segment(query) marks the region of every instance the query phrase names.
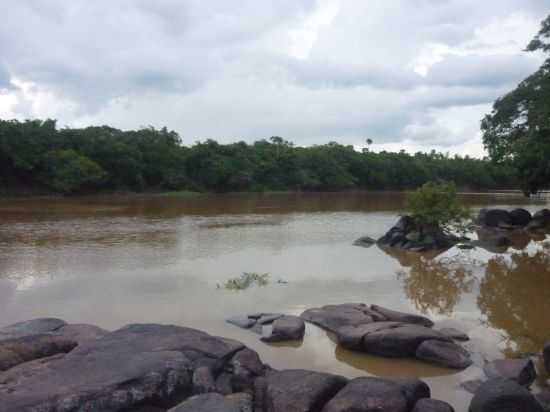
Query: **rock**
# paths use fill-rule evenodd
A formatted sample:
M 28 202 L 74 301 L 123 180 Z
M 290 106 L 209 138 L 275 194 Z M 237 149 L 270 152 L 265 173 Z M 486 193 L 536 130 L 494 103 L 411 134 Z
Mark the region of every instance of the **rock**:
M 231 340 L 214 337 L 194 329 L 167 325 L 138 324 L 127 326 L 76 348 L 64 356 L 41 363 L 37 361 L 21 364 L 9 372 L 0 388 L 0 404 L 3 412 L 18 412 L 28 410 L 62 411 L 77 410 L 100 410 L 105 411 L 130 410 L 137 405 L 161 405 L 176 395 L 191 394 L 193 388 L 192 381 L 193 372 L 196 368 L 208 365 L 221 370 L 234 355 L 245 348 L 242 344 Z M 51 405 L 64 405 L 62 409 Z
M 484 382 L 480 379 L 473 379 L 471 380 L 464 381 L 460 384 L 460 388 L 461 388 L 467 392 L 474 394 Z
M 550 222 L 550 209 L 541 209 L 534 214 L 532 218 L 534 219 L 538 219 L 546 222 Z
M 534 363 L 529 359 L 499 359 L 486 363 L 483 369 L 488 378 L 493 378 L 500 377 L 513 380 L 523 386 L 530 386 L 534 381 L 536 377 L 536 373 Z
M 415 357 L 417 349 L 422 342 L 428 340 L 433 340 L 450 341 L 450 338 L 438 332 L 426 327 L 420 325 L 404 324 L 403 325 L 384 329 L 369 333 L 363 337 L 362 350 L 368 353 L 391 357 Z
M 0 329 L 0 340 L 8 339 L 36 334 L 42 334 L 55 331 L 68 324 L 64 321 L 56 318 L 40 318 L 17 323 L 1 328 Z
M 413 228 L 415 227 L 415 223 L 413 218 L 411 216 L 405 215 L 404 216 L 403 215 L 393 227 L 397 229 L 404 232 L 408 232 Z
M 502 224 L 512 225 L 512 219 L 509 212 L 505 210 L 501 209 L 481 209 L 478 215 L 477 221 L 479 225 L 490 227 L 497 227 Z
M 454 408 L 447 403 L 439 400 L 431 399 L 422 399 L 417 402 L 411 412 L 454 412 Z
M 414 314 L 410 314 L 396 311 L 392 310 L 376 305 L 371 305 L 370 308 L 371 310 L 380 314 L 386 319 L 390 321 L 401 322 L 413 324 L 417 324 L 428 327 L 432 327 L 434 324 L 431 320 L 423 316 Z
M 398 384 L 407 402 L 407 410 L 411 410 L 418 400 L 425 398 L 431 398 L 431 392 L 429 386 L 425 382 L 420 380 L 416 378 L 392 378 L 390 380 Z
M 400 322 L 376 322 L 374 323 L 366 324 L 355 326 L 345 326 L 340 328 L 335 332 L 337 337 L 338 343 L 344 348 L 352 350 L 362 350 L 363 342 L 363 337 L 368 334 L 373 332 L 393 328 L 404 325 Z
M 445 342 L 438 340 L 424 340 L 419 346 L 416 352 L 416 357 L 421 360 L 427 361 L 433 363 L 443 366 L 456 369 L 464 369 L 470 366 L 472 362 L 470 355 L 463 347 L 452 342 Z
M 396 383 L 389 380 L 372 377 L 360 377 L 352 380 L 329 401 L 322 410 L 322 412 L 369 412 L 373 411 L 380 412 L 408 412 L 407 401 L 400 386 Z
M 215 379 L 212 372 L 210 368 L 206 366 L 202 366 L 195 369 L 192 377 L 193 393 L 198 394 L 212 392 L 216 392 L 216 386 Z
M 357 246 L 366 247 L 370 247 L 376 243 L 376 240 L 368 236 L 365 236 L 358 239 L 353 242 L 353 245 Z
M 272 332 L 270 336 L 261 337 L 261 340 L 265 342 L 275 342 L 293 340 L 298 340 L 303 338 L 305 331 L 305 323 L 300 317 L 286 315 L 273 321 Z
M 516 208 L 509 212 L 512 224 L 518 226 L 526 226 L 532 219 L 531 213 L 525 209 L 521 208 Z
M 266 375 L 266 378 L 263 396 L 263 406 L 265 411 L 274 412 L 301 412 L 320 411 L 325 404 L 342 388 L 346 385 L 347 379 L 340 376 L 324 373 L 315 372 L 303 370 L 285 370 L 271 372 Z
M 191 397 L 186 400 L 175 407 L 168 410 L 168 412 L 252 412 L 252 397 L 248 394 L 234 394 L 226 396 L 216 393 L 209 393 Z
M 475 394 L 472 400 L 468 412 L 543 412 L 542 407 L 531 393 L 526 389 L 517 383 L 511 380 L 503 378 L 494 378 L 482 384 Z
M 264 366 L 260 359 L 258 353 L 248 348 L 246 348 L 239 351 L 233 356 L 229 362 L 230 367 L 231 366 L 233 374 L 237 376 L 245 376 L 250 377 L 259 376 L 264 373 Z
M 255 319 L 250 317 L 251 316 L 234 316 L 229 318 L 228 319 L 227 317 L 226 322 L 244 329 L 248 329 L 252 327 L 256 324 L 256 320 Z
M 282 317 L 284 315 L 282 314 L 264 314 L 257 320 L 257 324 L 261 325 L 265 325 L 273 323 L 276 320 Z
M 545 389 L 535 395 L 536 398 L 539 403 L 542 407 L 543 411 L 547 412 L 550 411 L 550 390 L 546 389 Z
M 547 373 L 550 374 L 550 341 L 547 341 L 544 345 L 543 351 L 543 355 L 544 365 Z
M 457 329 L 448 327 L 450 328 L 445 328 L 439 329 L 439 332 L 452 339 L 456 341 L 469 341 L 469 336 L 463 332 Z
M 55 331 L 55 333 L 81 344 L 91 340 L 94 340 L 103 337 L 110 332 L 94 325 L 84 324 L 70 324 L 60 328 Z
M 500 253 L 505 252 L 507 248 L 513 244 L 513 242 L 509 236 L 495 229 L 489 229 L 484 227 L 477 230 L 476 232 L 478 237 L 478 241 L 473 241 L 472 244 L 480 247 L 494 253 Z
M 355 326 L 370 323 L 374 321 L 373 317 L 369 315 L 370 311 L 366 305 L 362 304 L 343 304 L 339 305 L 329 305 L 318 308 L 309 309 L 303 312 L 300 316 L 301 318 L 322 328 L 330 331 L 335 332 L 341 327 L 350 325 Z
M 36 359 L 51 356 L 60 353 L 66 353 L 77 347 L 77 342 L 73 340 L 60 336 L 48 334 L 34 334 L 0 341 L 0 371 L 4 371 L 22 363 Z

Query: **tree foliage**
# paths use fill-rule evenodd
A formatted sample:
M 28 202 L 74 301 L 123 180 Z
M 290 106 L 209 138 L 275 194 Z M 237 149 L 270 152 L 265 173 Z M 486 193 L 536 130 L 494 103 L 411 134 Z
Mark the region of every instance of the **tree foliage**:
M 54 120 L 0 121 L 0 189 L 30 186 L 65 193 L 88 193 L 98 191 L 159 191 L 170 190 L 217 191 L 307 190 L 324 191 L 359 189 L 400 189 L 416 187 L 428 181 L 441 179 L 455 182 L 457 186 L 471 189 L 514 188 L 516 184 L 512 169 L 505 163 L 495 164 L 485 160 L 435 153 L 421 153 L 356 151 L 352 145 L 342 145 L 335 142 L 301 148 L 277 135 L 250 144 L 243 142 L 221 144 L 211 139 L 185 146 L 178 134 L 165 128 L 157 129 L 151 127 L 138 130 L 124 131 L 109 126 L 58 129 Z
M 550 182 L 550 56 L 539 69 L 520 83 L 515 90 L 498 99 L 494 104 L 492 112 L 482 120 L 483 142 L 494 162 L 511 161 L 515 169 L 525 194 L 531 194 L 548 187 Z M 545 53 L 550 53 L 550 15 L 542 23 L 542 28 L 532 41 L 528 45 L 526 50 L 531 52 L 538 51 Z
M 422 226 L 433 227 L 438 227 L 448 230 L 453 230 L 462 229 L 464 223 L 470 216 L 469 210 L 461 204 L 457 196 L 456 186 L 452 183 L 444 182 L 427 182 L 415 191 L 409 194 L 407 198 L 407 208 L 411 214 L 415 222 Z

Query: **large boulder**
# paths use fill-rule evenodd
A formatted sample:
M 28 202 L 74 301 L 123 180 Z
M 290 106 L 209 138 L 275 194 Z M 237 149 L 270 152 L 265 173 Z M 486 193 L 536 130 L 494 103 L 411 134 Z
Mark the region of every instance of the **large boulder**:
M 506 227 L 512 225 L 513 223 L 510 213 L 508 211 L 501 209 L 480 209 L 477 219 L 478 224 L 482 226 L 490 227 L 494 228 L 499 227 Z
M 443 334 L 456 341 L 463 341 L 461 342 L 469 341 L 469 336 L 465 333 L 455 328 L 449 327 L 446 327 L 439 329 L 439 332 Z
M 271 335 L 262 337 L 261 340 L 265 342 L 276 342 L 302 339 L 305 332 L 305 323 L 300 317 L 286 315 L 277 319 L 273 322 Z
M 431 399 L 420 399 L 415 405 L 412 412 L 454 412 L 454 408 L 447 403 L 439 400 Z
M 329 401 L 322 410 L 322 412 L 369 412 L 373 411 L 382 412 L 406 412 L 409 410 L 407 400 L 400 385 L 390 380 L 371 377 L 360 377 L 352 380 Z
M 525 209 L 521 208 L 518 208 L 514 209 L 509 212 L 512 224 L 518 226 L 526 226 L 532 219 L 531 213 Z
M 359 351 L 363 351 L 363 337 L 371 333 L 379 331 L 403 326 L 404 324 L 400 322 L 373 322 L 375 323 L 364 324 L 355 326 L 351 325 L 344 326 L 340 328 L 335 332 L 337 337 L 338 343 L 343 347 L 347 349 Z
M 224 396 L 217 393 L 209 393 L 207 394 L 197 395 L 189 398 L 175 407 L 168 410 L 168 412 L 252 412 L 252 398 L 249 394 L 241 393 Z
M 504 378 L 496 378 L 487 381 L 479 387 L 472 400 L 469 408 L 469 412 L 543 412 L 542 407 L 533 395 L 526 389 L 514 381 Z
M 423 316 L 415 314 L 411 314 L 397 311 L 389 309 L 376 305 L 371 305 L 370 308 L 373 311 L 378 313 L 387 320 L 390 321 L 400 322 L 413 324 L 417 324 L 428 327 L 431 327 L 435 324 L 431 320 Z
M 56 331 L 68 324 L 64 321 L 56 318 L 39 318 L 21 322 L 0 328 L 0 340 L 8 339 L 32 335 L 48 333 Z
M 223 370 L 236 353 L 244 349 L 244 345 L 231 340 L 214 337 L 194 329 L 166 325 L 139 324 L 127 326 L 77 347 L 65 355 L 48 358 L 48 362 L 38 360 L 22 364 L 3 373 L 0 389 L 0 404 L 3 412 L 17 412 L 29 410 L 40 410 L 55 412 L 74 410 L 93 410 L 112 411 L 130 409 L 138 405 L 167 403 L 176 395 L 192 394 L 194 369 L 206 366 L 215 372 Z
M 523 386 L 528 386 L 532 384 L 536 378 L 536 370 L 533 361 L 529 359 L 499 359 L 486 363 L 483 368 L 486 375 L 490 378 L 495 378 L 500 377 L 513 380 Z
M 303 370 L 285 370 L 270 372 L 266 375 L 265 385 L 263 388 L 263 394 L 260 396 L 263 400 L 263 408 L 265 412 L 303 412 L 318 411 L 346 385 L 347 379 L 340 376 L 324 373 L 315 372 Z
M 40 358 L 47 357 L 60 353 L 66 353 L 77 347 L 77 342 L 73 340 L 60 336 L 48 334 L 34 334 L 0 341 L 0 371 L 4 371 L 19 364 Z
M 57 329 L 54 333 L 58 335 L 62 336 L 68 339 L 76 341 L 79 345 L 88 341 L 97 339 L 106 335 L 110 332 L 94 325 L 86 324 L 69 324 Z
M 463 347 L 453 342 L 446 342 L 438 340 L 425 340 L 417 347 L 416 356 L 418 359 L 433 363 L 443 366 L 456 369 L 464 369 L 470 366 L 472 362 L 470 355 Z
M 340 328 L 344 326 L 354 326 L 371 323 L 374 319 L 369 308 L 363 304 L 353 304 L 349 304 L 331 305 L 327 305 L 320 308 L 316 308 L 308 309 L 300 315 L 304 320 L 314 324 L 328 331 L 335 332 Z

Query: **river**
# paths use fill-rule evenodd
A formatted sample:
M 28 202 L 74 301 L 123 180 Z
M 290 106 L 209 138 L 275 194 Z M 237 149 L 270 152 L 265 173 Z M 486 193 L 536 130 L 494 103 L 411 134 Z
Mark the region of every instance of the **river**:
M 433 395 L 451 403 L 459 410 L 465 410 L 470 396 L 457 388 L 461 381 L 476 377 L 480 370 L 473 368 L 458 372 L 427 365 L 416 361 L 388 359 L 349 352 L 337 347 L 330 335 L 309 324 L 303 343 L 268 345 L 259 341 L 258 336 L 225 323 L 224 318 L 237 314 L 266 311 L 300 314 L 304 309 L 333 303 L 360 302 L 380 304 L 398 310 L 422 312 L 437 321 L 454 323 L 470 335 L 471 345 L 491 359 L 539 351 L 544 340 L 550 337 L 550 249 L 542 237 L 534 240 L 524 236 L 522 246 L 500 254 L 480 249 L 465 251 L 454 248 L 433 259 L 412 255 L 390 255 L 375 246 L 368 249 L 351 245 L 360 236 L 380 237 L 396 220 L 405 203 L 402 193 L 380 192 L 351 193 L 259 194 L 200 195 L 187 197 L 167 196 L 108 196 L 77 198 L 0 199 L 0 326 L 22 320 L 46 316 L 59 317 L 73 323 L 92 323 L 111 330 L 128 323 L 169 323 L 198 328 L 217 335 L 238 339 L 259 352 L 263 360 L 276 368 L 305 368 L 341 374 L 349 377 L 371 374 L 386 376 L 411 375 L 423 377 L 432 387 Z M 544 200 L 528 200 L 515 193 L 461 194 L 463 201 L 475 209 L 485 206 L 509 208 L 519 204 L 533 212 L 545 206 Z M 245 272 L 269 273 L 270 285 L 241 291 L 225 290 L 220 284 Z

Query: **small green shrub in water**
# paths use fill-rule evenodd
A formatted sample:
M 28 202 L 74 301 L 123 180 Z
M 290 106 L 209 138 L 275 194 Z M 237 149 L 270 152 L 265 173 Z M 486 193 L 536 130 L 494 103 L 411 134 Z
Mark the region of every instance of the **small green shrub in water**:
M 234 278 L 228 280 L 223 286 L 224 289 L 231 290 L 244 290 L 255 284 L 258 286 L 266 286 L 269 282 L 269 273 L 260 274 L 252 272 L 244 272 L 241 276 Z
M 457 196 L 457 191 L 454 183 L 446 182 L 429 182 L 421 186 L 414 192 L 408 195 L 407 200 L 406 207 L 417 224 L 427 227 L 436 227 L 448 231 L 452 230 L 462 232 L 466 232 L 466 223 L 470 218 L 470 213 L 469 209 L 462 205 Z

